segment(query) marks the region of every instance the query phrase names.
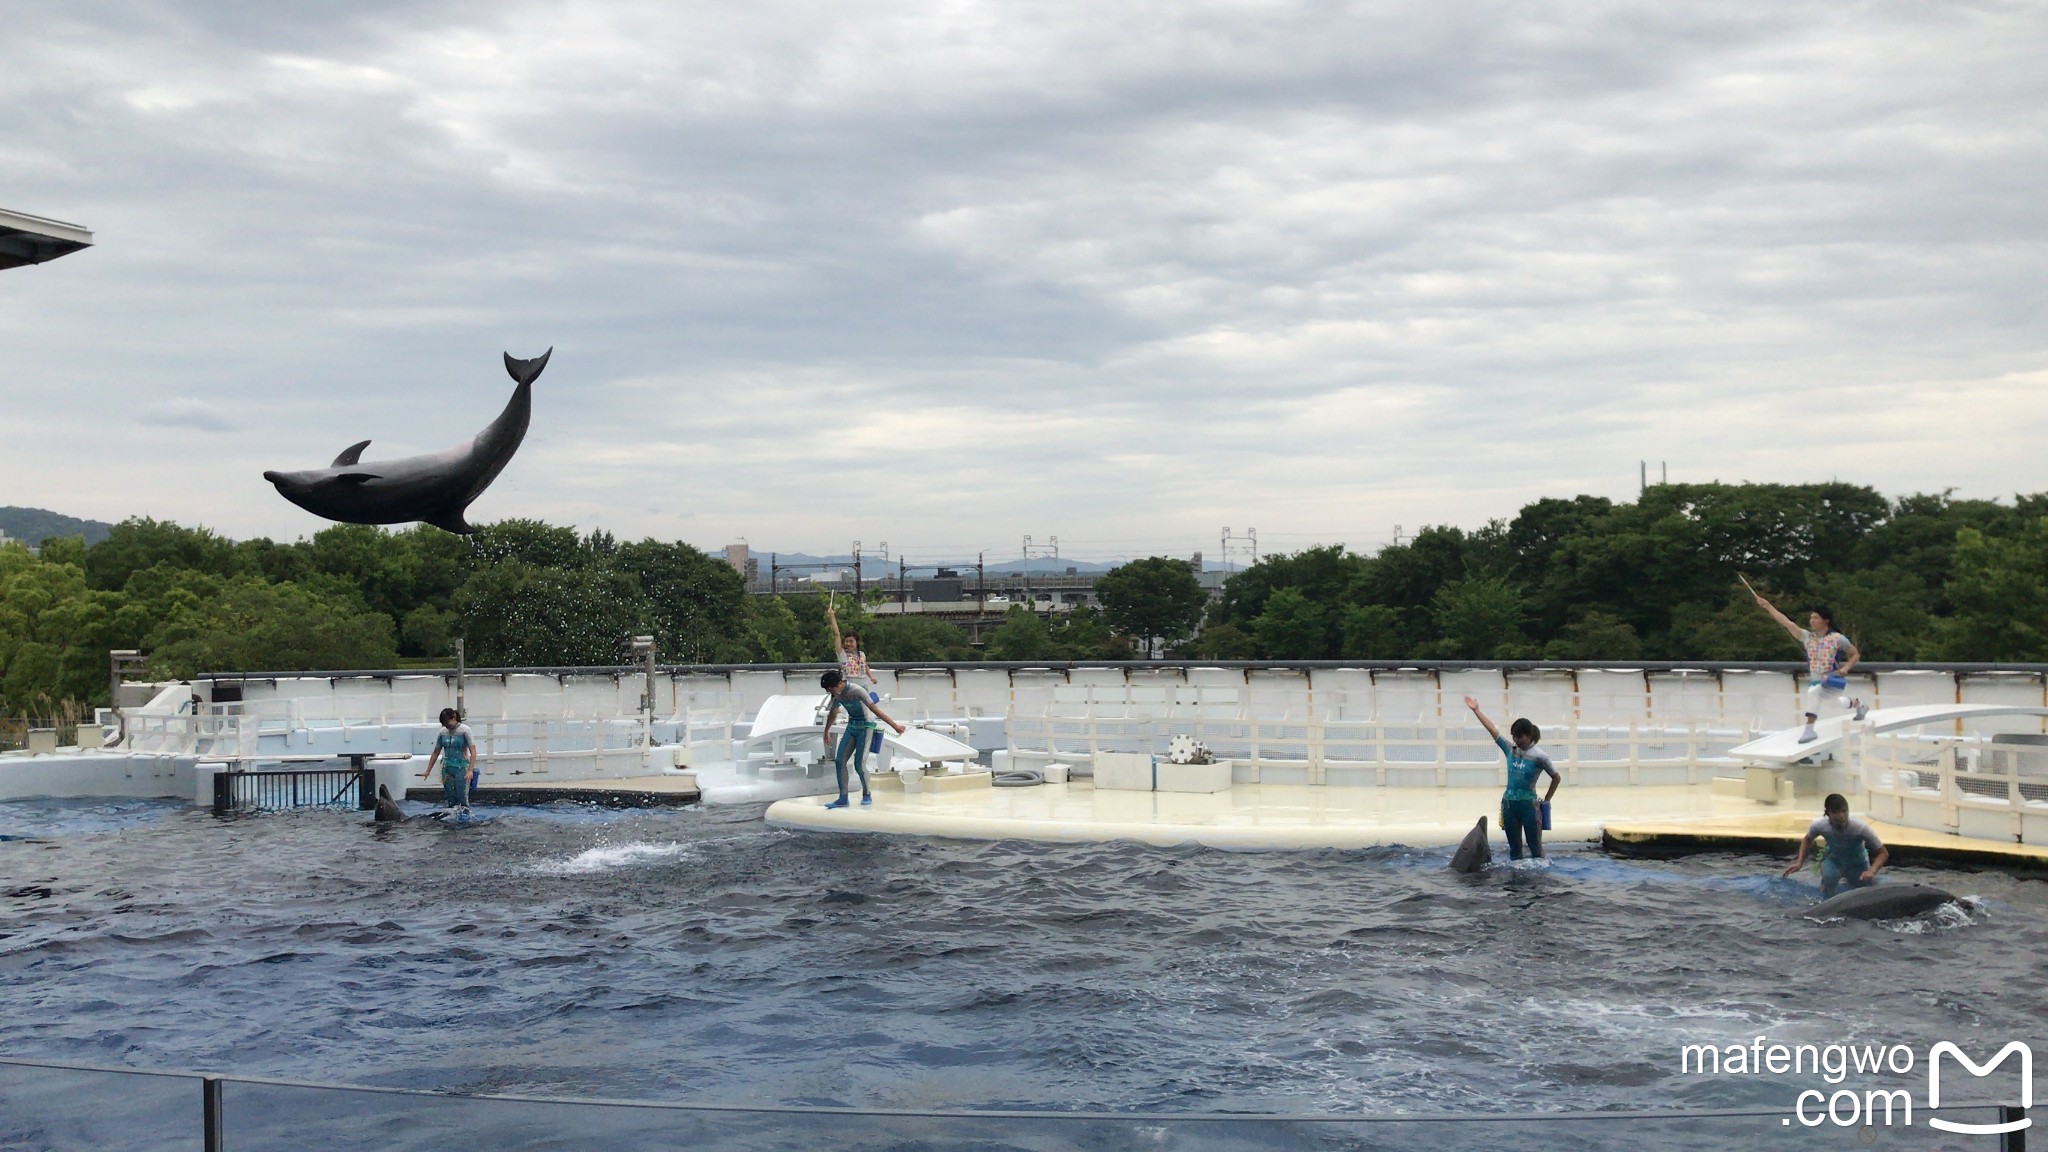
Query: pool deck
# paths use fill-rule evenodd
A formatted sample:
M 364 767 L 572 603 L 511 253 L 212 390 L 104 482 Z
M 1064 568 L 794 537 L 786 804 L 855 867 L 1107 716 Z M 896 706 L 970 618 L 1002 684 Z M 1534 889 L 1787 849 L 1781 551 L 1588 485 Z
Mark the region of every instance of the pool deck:
M 770 806 L 765 817 L 771 825 L 817 831 L 877 833 L 988 840 L 1011 839 L 1071 843 L 1127 840 L 1162 846 L 1193 844 L 1238 850 L 1349 849 L 1386 845 L 1433 846 L 1456 844 L 1484 814 L 1496 843 L 1505 843 L 1498 826 L 1499 788 L 1346 787 L 1242 783 L 1214 794 L 1096 790 L 1088 780 L 1021 788 L 977 788 L 910 794 L 889 787 L 877 791 L 873 806 L 826 811 L 822 795 L 785 799 Z M 1702 785 L 1571 788 L 1556 796 L 1551 841 L 1598 841 L 1605 825 L 1617 821 L 1756 816 L 1776 809 Z
M 778 800 L 764 814 L 769 824 L 798 830 L 1069 843 L 1131 841 L 1160 846 L 1191 844 L 1234 850 L 1352 849 L 1388 845 L 1430 847 L 1456 844 L 1484 814 L 1497 849 L 1506 840 L 1498 826 L 1499 788 L 1344 787 L 1240 783 L 1215 794 L 1098 790 L 1088 781 L 1003 789 L 980 787 L 906 794 L 885 777 L 871 806 L 827 811 L 825 795 Z M 1592 842 L 1621 855 L 1662 856 L 1721 851 L 1744 851 L 1789 856 L 1819 810 L 1819 799 L 1783 806 L 1751 801 L 1727 780 L 1697 784 L 1565 788 L 1557 793 L 1549 843 Z M 1871 821 L 1897 861 L 1987 867 L 2028 874 L 2048 873 L 2048 847 L 1970 838 Z
M 1608 825 L 1601 836 L 1604 848 L 1623 855 L 1665 856 L 1716 851 L 1750 851 L 1790 855 L 1820 810 L 1818 803 L 1799 807 L 1700 819 L 1654 819 L 1617 821 Z M 1967 837 L 1871 820 L 1869 824 L 1890 851 L 1893 862 L 1926 862 L 1995 868 L 2029 874 L 2048 873 L 2048 847 Z

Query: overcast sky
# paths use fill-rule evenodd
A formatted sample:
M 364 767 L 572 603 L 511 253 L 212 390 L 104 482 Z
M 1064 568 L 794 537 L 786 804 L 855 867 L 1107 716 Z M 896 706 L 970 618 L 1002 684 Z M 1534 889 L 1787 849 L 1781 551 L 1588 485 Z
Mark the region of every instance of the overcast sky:
M 1639 459 L 1679 480 L 1854 481 L 1882 489 L 2007 497 L 2048 487 L 2048 8 L 2038 3 L 1003 3 L 116 3 L 0 1 L 0 205 L 91 227 L 99 245 L 42 267 L 0 271 L 0 501 L 114 521 L 135 513 L 287 540 L 322 526 L 262 482 L 263 469 L 316 467 L 365 436 L 370 460 L 444 448 L 478 432 L 511 393 L 498 356 L 554 348 L 525 445 L 470 518 L 529 516 L 627 535 L 816 552 L 884 542 L 913 560 L 1016 555 L 1024 533 L 1083 558 L 1217 550 L 1220 528 L 1255 526 L 1264 551 L 1339 541 L 1367 551 L 1429 522 L 1477 526 L 1544 495 L 1634 496 Z

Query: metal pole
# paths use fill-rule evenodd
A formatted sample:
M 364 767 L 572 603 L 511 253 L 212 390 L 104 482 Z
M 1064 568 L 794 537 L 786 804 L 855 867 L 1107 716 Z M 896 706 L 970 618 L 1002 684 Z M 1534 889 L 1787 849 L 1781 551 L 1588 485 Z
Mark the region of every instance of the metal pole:
M 466 655 L 464 638 L 459 637 L 454 640 L 454 652 L 456 664 L 455 705 L 459 720 L 466 716 L 465 696 L 466 690 Z
M 2000 1134 L 2000 1152 L 2026 1152 L 2025 1128 L 2021 1127 Z M 2019 1106 L 2003 1105 L 2000 1109 L 2000 1123 L 2019 1125 L 2027 1119 L 2027 1108 Z
M 863 590 L 861 545 L 859 541 L 854 541 L 853 554 L 855 581 L 855 603 L 861 603 Z
M 899 582 L 898 587 L 899 605 L 907 613 L 907 561 L 899 555 Z
M 222 1081 L 219 1076 L 209 1075 L 202 1078 L 203 1146 L 205 1152 L 222 1152 L 224 1145 L 224 1119 L 222 1101 Z

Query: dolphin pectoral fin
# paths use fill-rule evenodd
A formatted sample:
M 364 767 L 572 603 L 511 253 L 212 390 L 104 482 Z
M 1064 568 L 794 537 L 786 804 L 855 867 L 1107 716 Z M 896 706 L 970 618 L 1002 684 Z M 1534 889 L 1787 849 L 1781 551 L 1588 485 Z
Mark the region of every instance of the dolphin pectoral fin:
M 372 441 L 365 440 L 352 445 L 343 451 L 335 458 L 330 466 L 335 467 L 354 465 L 360 461 L 361 454 Z
M 508 352 L 503 354 L 507 372 L 515 382 L 521 384 L 528 384 L 538 378 L 552 354 L 552 346 L 538 358 L 523 360 L 512 357 Z
M 382 478 L 377 474 L 362 472 L 347 472 L 334 477 L 338 482 L 356 486 L 363 485 L 369 481 Z
M 475 529 L 465 521 L 464 515 L 466 508 L 453 508 L 422 518 L 422 522 L 454 534 L 463 535 L 473 534 Z

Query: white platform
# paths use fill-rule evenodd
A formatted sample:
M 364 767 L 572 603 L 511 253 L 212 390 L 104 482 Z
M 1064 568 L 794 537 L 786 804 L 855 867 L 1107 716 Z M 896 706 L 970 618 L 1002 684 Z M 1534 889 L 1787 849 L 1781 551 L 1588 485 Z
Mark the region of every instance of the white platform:
M 1816 740 L 1800 743 L 1805 726 L 1784 729 L 1730 750 L 1729 757 L 1739 762 L 1786 765 L 1834 754 L 1857 722 L 1845 716 L 1816 722 Z M 1862 724 L 1875 734 L 1924 725 L 2001 715 L 2048 716 L 2048 707 L 1990 704 L 1928 704 L 1878 709 L 1868 712 Z

